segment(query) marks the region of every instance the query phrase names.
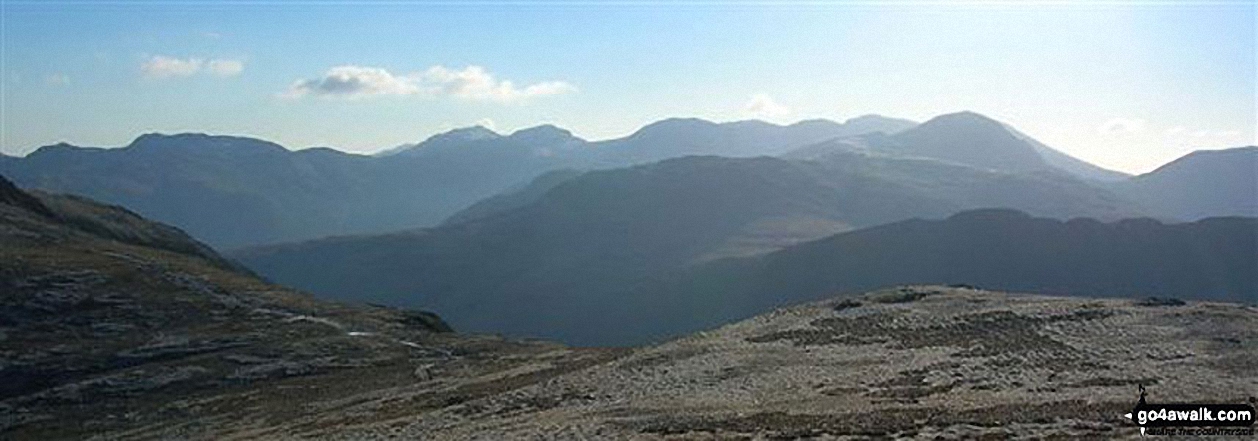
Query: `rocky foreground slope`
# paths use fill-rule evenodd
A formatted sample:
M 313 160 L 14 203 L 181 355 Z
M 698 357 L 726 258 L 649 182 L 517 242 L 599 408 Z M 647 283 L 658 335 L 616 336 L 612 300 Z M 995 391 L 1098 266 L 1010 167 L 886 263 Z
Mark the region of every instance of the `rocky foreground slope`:
M 95 435 L 105 439 L 269 437 L 302 432 L 282 425 L 309 415 L 348 415 L 339 409 L 359 395 L 404 386 L 430 377 L 434 365 L 448 378 L 479 377 L 517 366 L 516 358 L 557 357 L 576 366 L 587 362 L 586 356 L 552 344 L 507 342 L 491 337 L 456 336 L 432 314 L 375 307 L 355 307 L 317 301 L 306 295 L 263 282 L 173 228 L 145 220 L 125 210 L 80 199 L 22 192 L 0 177 L 0 439 L 84 439 Z
M 429 409 L 413 405 L 466 386 L 439 377 L 356 405 L 363 418 L 326 418 L 328 428 L 300 433 L 304 435 L 357 437 L 422 436 L 436 439 L 566 437 L 694 439 L 905 436 L 959 438 L 1027 436 L 1052 438 L 1139 436 L 1136 428 L 1120 417 L 1136 404 L 1139 383 L 1148 389 L 1150 402 L 1202 402 L 1243 403 L 1258 392 L 1258 308 L 1233 304 L 1162 301 L 1100 300 L 1009 294 L 961 288 L 918 286 L 892 289 L 792 307 L 657 346 L 639 349 L 612 361 L 512 390 Z M 537 370 L 548 362 L 532 362 Z
M 1120 418 L 1137 400 L 1137 383 L 1148 387 L 1150 402 L 1191 401 L 1239 403 L 1258 393 L 1258 308 L 1226 303 L 1086 299 L 1007 294 L 973 289 L 926 286 L 905 287 L 791 307 L 659 345 L 630 349 L 569 348 L 556 344 L 454 334 L 432 315 L 391 309 L 330 304 L 256 279 L 173 229 L 148 222 L 122 209 L 48 195 L 32 196 L 0 184 L 0 439 L 508 439 L 551 438 L 673 439 L 920 436 L 928 438 L 1138 436 L 1135 427 Z

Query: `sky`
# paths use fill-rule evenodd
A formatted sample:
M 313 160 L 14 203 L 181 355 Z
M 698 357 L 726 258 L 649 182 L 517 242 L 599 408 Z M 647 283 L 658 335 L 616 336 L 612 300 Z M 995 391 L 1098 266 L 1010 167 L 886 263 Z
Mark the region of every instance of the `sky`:
M 0 152 L 17 156 L 57 141 L 86 146 L 123 146 L 142 133 L 200 132 L 261 137 L 295 149 L 324 146 L 363 154 L 417 141 L 444 130 L 479 124 L 503 133 L 547 122 L 591 140 L 623 136 L 650 122 L 669 117 L 697 117 L 717 121 L 760 119 L 783 124 L 816 117 L 841 121 L 868 113 L 919 120 L 967 109 L 998 119 L 1059 150 L 1104 167 L 1132 173 L 1146 172 L 1191 151 L 1254 144 L 1258 115 L 1254 1 L 1061 3 L 1055 2 L 870 2 L 578 1 L 367 2 L 254 0 L 236 1 L 0 1 Z

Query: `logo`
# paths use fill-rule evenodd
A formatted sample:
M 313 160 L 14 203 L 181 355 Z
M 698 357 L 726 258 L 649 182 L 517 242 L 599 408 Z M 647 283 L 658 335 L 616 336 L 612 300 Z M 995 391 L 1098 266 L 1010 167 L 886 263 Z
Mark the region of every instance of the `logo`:
M 1139 401 L 1131 412 L 1123 416 L 1139 426 L 1142 437 L 1149 433 L 1156 435 L 1184 435 L 1195 436 L 1218 435 L 1254 435 L 1253 425 L 1255 420 L 1254 396 L 1249 398 L 1249 403 L 1241 404 L 1195 404 L 1181 403 L 1151 404 L 1146 401 L 1147 392 L 1142 384 L 1139 384 Z

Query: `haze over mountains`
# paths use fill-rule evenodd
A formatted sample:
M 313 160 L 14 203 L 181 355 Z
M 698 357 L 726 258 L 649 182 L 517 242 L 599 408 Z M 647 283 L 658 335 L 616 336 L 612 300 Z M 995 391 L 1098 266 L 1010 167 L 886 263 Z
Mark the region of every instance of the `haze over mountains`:
M 979 168 L 1017 173 L 1060 171 L 1082 179 L 1101 181 L 1111 181 L 1126 178 L 1125 174 L 1101 168 L 1059 152 L 1002 123 L 973 112 L 959 112 L 939 116 L 912 128 L 894 132 L 884 131 L 837 139 L 829 142 L 806 147 L 790 153 L 787 157 L 814 159 L 837 150 L 867 151 L 896 156 L 927 158 L 967 165 Z
M 0 172 L 11 172 L 22 186 L 86 194 L 165 220 L 222 248 L 337 235 L 312 241 L 249 248 L 232 253 L 265 277 L 330 298 L 434 309 L 460 329 L 549 337 L 590 344 L 635 343 L 758 312 L 781 301 L 806 299 L 827 293 L 806 290 L 748 294 L 753 300 L 720 303 L 700 289 L 661 299 L 631 290 L 693 271 L 704 271 L 721 258 L 748 258 L 834 235 L 912 219 L 941 219 L 966 210 L 1000 207 L 1058 220 L 1086 217 L 1108 222 L 1147 216 L 1174 222 L 1217 216 L 1254 215 L 1254 148 L 1192 154 L 1147 175 L 1128 177 L 1064 155 L 997 121 L 968 111 L 940 116 L 920 124 L 870 115 L 839 124 L 819 119 L 783 126 L 754 121 L 717 124 L 697 119 L 670 119 L 651 124 L 623 139 L 589 142 L 549 124 L 502 135 L 480 127 L 455 130 L 375 156 L 352 155 L 325 148 L 293 152 L 262 140 L 202 135 L 146 135 L 122 149 L 93 149 L 61 145 L 42 148 L 24 158 L 0 158 Z M 1006 289 L 1113 293 L 1125 285 L 1133 296 L 1147 287 L 1117 269 L 1082 285 L 1058 284 L 1069 273 L 1060 271 L 1016 285 L 978 273 L 895 273 L 876 279 L 844 279 L 854 290 L 899 283 L 990 283 Z M 1167 242 L 1157 262 L 1132 261 L 1126 269 L 1145 271 L 1152 265 L 1173 264 L 1182 271 L 1164 286 L 1188 289 L 1178 281 L 1211 280 L 1212 291 L 1180 294 L 1189 297 L 1243 300 L 1253 289 L 1228 271 L 1207 278 L 1198 267 L 1212 262 L 1170 260 L 1174 251 L 1202 237 L 1188 235 L 1184 242 Z M 1024 223 L 1021 217 L 1007 215 L 991 226 L 996 231 Z M 803 280 L 798 283 L 848 290 L 848 284 Z M 607 314 L 625 317 L 624 322 L 607 331 Z M 1232 228 L 1218 235 L 1244 241 L 1243 231 Z M 1149 229 L 1160 241 L 1178 229 Z M 1049 269 L 1060 256 L 1043 256 Z M 678 308 L 650 308 L 681 301 Z
M 1257 289 L 1241 275 L 1252 262 L 1241 248 L 1226 255 L 1240 266 L 1222 267 L 1217 274 L 1202 272 L 1218 263 L 1203 261 L 1196 247 L 1224 246 L 1172 228 L 1153 228 L 1157 221 L 1120 223 L 1121 228 L 1072 230 L 1052 236 L 1053 227 L 1023 216 L 1000 216 L 937 247 L 957 231 L 912 236 L 940 261 L 935 274 L 916 274 L 909 268 L 866 279 L 833 269 L 823 273 L 851 282 L 846 285 L 805 278 L 796 282 L 831 289 L 801 290 L 766 283 L 744 303 L 727 283 L 755 285 L 729 275 L 688 282 L 712 291 L 651 284 L 667 273 L 705 270 L 718 258 L 754 255 L 843 232 L 915 218 L 943 218 L 965 210 L 999 206 L 1061 220 L 1085 217 L 1109 221 L 1146 216 L 1151 212 L 1132 198 L 1127 182 L 1083 179 L 1052 165 L 1036 148 L 1004 125 L 978 115 L 968 113 L 941 117 L 895 135 L 861 135 L 810 145 L 776 158 L 687 157 L 616 170 L 550 173 L 517 190 L 489 198 L 455 215 L 440 227 L 378 236 L 338 238 L 244 250 L 235 256 L 271 279 L 330 297 L 434 309 L 460 328 L 547 337 L 585 344 L 625 344 L 695 330 L 745 316 L 785 302 L 900 283 L 977 283 L 997 288 L 1068 293 L 1102 292 L 1114 296 L 1177 292 L 1186 297 L 1245 300 Z M 1018 270 L 1002 272 L 1003 252 L 993 252 L 995 261 L 976 260 L 970 269 L 951 268 L 946 256 L 967 243 L 1033 248 Z M 1090 247 L 1125 239 L 1128 225 L 1155 238 L 1136 254 L 1152 260 L 1128 259 L 1116 254 L 1088 255 Z M 913 244 L 878 235 L 869 247 L 887 246 L 905 255 L 881 261 L 886 271 L 914 262 Z M 1215 221 L 1203 230 L 1224 229 L 1216 233 L 1239 244 L 1253 243 L 1252 224 Z M 1094 261 L 1106 270 L 1078 279 L 1060 266 Z M 1042 234 L 1062 242 L 1024 243 L 1018 234 Z M 1168 280 L 1140 282 L 1138 273 L 1165 270 Z M 1214 175 L 1222 186 L 1244 184 L 1233 176 Z M 1015 284 L 1012 278 L 1027 271 L 1044 271 Z M 833 257 L 797 264 L 823 268 Z M 873 256 L 851 253 L 856 262 Z M 1069 227 L 1097 224 L 1074 220 Z M 1047 250 L 1075 249 L 1078 255 Z M 1199 290 L 1183 292 L 1200 281 Z
M 651 124 L 624 138 L 590 142 L 549 124 L 502 135 L 480 127 L 455 130 L 375 156 L 355 155 L 321 147 L 293 152 L 273 143 L 250 138 L 190 134 L 142 136 L 123 148 L 90 148 L 60 144 L 43 147 L 24 157 L 0 156 L 0 170 L 23 187 L 78 194 L 117 204 L 179 227 L 217 247 L 226 248 L 315 238 L 333 235 L 380 233 L 433 225 L 480 200 L 522 185 L 547 171 L 607 169 L 690 155 L 744 157 L 781 155 L 785 158 L 817 160 L 837 151 L 856 151 L 887 156 L 934 159 L 996 171 L 1066 174 L 1107 189 L 1122 190 L 1123 198 L 1142 203 L 1145 214 L 1188 221 L 1213 212 L 1180 207 L 1201 202 L 1191 193 L 1171 202 L 1156 202 L 1158 190 L 1147 186 L 1120 186 L 1128 177 L 1076 160 L 981 115 L 965 112 L 938 117 L 917 127 L 910 121 L 874 116 L 857 117 L 841 124 L 823 120 L 808 120 L 785 127 L 753 120 L 720 124 L 694 119 L 670 119 Z M 1216 184 L 1198 184 L 1227 188 L 1245 177 L 1205 173 L 1194 174 Z
M 1138 176 L 1119 185 L 1117 189 L 1155 212 L 1170 217 L 1184 219 L 1194 219 L 1209 216 L 1231 215 L 1238 216 L 1258 216 L 1258 147 L 1252 146 L 1234 149 L 1197 151 L 1171 162 L 1149 173 Z
M 668 119 L 622 140 L 590 143 L 549 125 L 502 136 L 480 128 L 457 130 L 376 158 L 316 148 L 295 153 L 263 140 L 202 135 L 146 135 L 122 150 L 46 147 L 25 158 L 0 158 L 0 168 L 16 170 L 41 188 L 67 186 L 122 199 L 122 207 L 0 183 L 0 350 L 13 355 L 0 363 L 0 433 L 21 438 L 144 437 L 536 437 L 560 430 L 597 436 L 904 436 L 937 432 L 969 437 L 1010 435 L 995 428 L 1011 422 L 1064 437 L 1112 435 L 1128 428 L 1117 416 L 1131 401 L 1097 402 L 1091 397 L 1127 390 L 1133 381 L 1171 389 L 1182 398 L 1219 397 L 1251 379 L 1253 303 L 1258 300 L 1258 222 L 1252 200 L 1257 147 L 1194 153 L 1146 175 L 1125 177 L 1065 156 L 981 115 L 962 112 L 911 127 L 816 140 L 822 121 L 786 126 Z M 333 230 L 335 237 L 235 250 L 248 271 L 178 228 L 149 221 L 124 206 L 164 212 L 229 244 Z M 371 219 L 433 216 L 433 205 L 449 212 L 436 227 L 416 228 Z M 556 339 L 592 349 L 468 334 L 479 332 Z M 983 289 L 1030 291 L 1094 299 L 1004 295 Z M 331 303 L 330 299 L 432 310 L 439 313 Z M 1179 386 L 1169 378 L 1219 378 L 1207 386 Z M 252 273 L 321 296 L 317 299 L 258 278 Z M 902 284 L 956 284 L 889 288 L 859 297 L 859 292 Z M 433 183 L 434 187 L 409 193 L 414 182 Z M 531 179 L 484 178 L 490 172 Z M 392 227 L 387 234 L 348 234 Z M 838 295 L 821 303 L 782 307 Z
M 1150 219 L 1126 220 L 1108 224 L 1086 218 L 1063 222 L 1006 210 L 981 210 L 960 213 L 942 221 L 912 220 L 864 229 L 792 246 L 768 255 L 696 262 L 696 236 L 703 237 L 698 225 L 715 224 L 708 218 L 664 232 L 643 229 L 648 220 L 599 228 L 563 217 L 540 222 L 504 215 L 502 224 L 472 222 L 433 230 L 373 237 L 335 239 L 251 250 L 237 255 L 246 265 L 279 282 L 331 297 L 433 309 L 459 329 L 544 337 L 581 345 L 634 344 L 706 328 L 779 306 L 831 295 L 905 283 L 962 283 L 994 289 L 1023 290 L 1058 294 L 1127 297 L 1162 296 L 1252 302 L 1258 289 L 1258 223 L 1254 218 L 1215 218 L 1184 224 L 1164 224 Z
M 454 333 L 434 314 L 323 302 L 241 272 L 182 232 L 123 210 L 77 197 L 25 192 L 0 179 L 0 335 L 0 437 L 18 439 L 432 439 L 581 437 L 650 439 L 697 438 L 900 437 L 922 434 L 963 438 L 1006 437 L 1025 432 L 1062 437 L 1136 436 L 1136 428 L 1120 416 L 1132 406 L 1131 389 L 1137 382 L 1162 395 L 1194 401 L 1244 402 L 1246 386 L 1253 383 L 1257 313 L 1252 306 L 1222 303 L 1052 297 L 937 286 L 896 287 L 781 309 L 659 345 L 636 348 L 571 348 L 553 343 Z M 1184 378 L 1211 378 L 1205 382 L 1178 381 Z
M 276 144 L 256 139 L 196 134 L 143 135 L 124 148 L 91 148 L 60 144 L 43 147 L 24 157 L 0 157 L 0 171 L 23 187 L 78 194 L 126 206 L 152 218 L 176 225 L 215 246 L 225 248 L 343 234 L 376 233 L 432 225 L 478 200 L 527 181 L 544 172 L 564 168 L 609 168 L 692 154 L 718 154 L 726 156 L 771 155 L 814 142 L 876 130 L 897 130 L 911 126 L 912 122 L 868 115 L 843 124 L 818 119 L 785 126 L 753 121 L 718 124 L 694 119 L 671 119 L 651 124 L 624 138 L 595 142 L 584 141 L 555 126 L 539 126 L 502 136 L 480 127 L 455 130 L 381 156 L 352 155 L 323 147 L 292 152 Z

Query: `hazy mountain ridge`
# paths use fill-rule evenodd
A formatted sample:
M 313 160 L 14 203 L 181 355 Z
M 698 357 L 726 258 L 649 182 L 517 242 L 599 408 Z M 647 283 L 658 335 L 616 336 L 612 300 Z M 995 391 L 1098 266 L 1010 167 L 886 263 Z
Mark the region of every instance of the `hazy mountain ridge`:
M 139 438 L 347 438 L 358 439 L 587 436 L 613 438 L 864 436 L 1007 437 L 1022 434 L 1068 437 L 1136 436 L 1136 428 L 1120 417 L 1136 400 L 1135 383 L 1149 387 L 1151 400 L 1245 402 L 1245 385 L 1253 383 L 1257 314 L 1252 306 L 1219 303 L 1052 297 L 934 286 L 900 287 L 788 307 L 657 345 L 628 349 L 567 348 L 554 344 L 452 334 L 440 319 L 426 313 L 326 303 L 215 264 L 206 257 L 131 244 L 43 213 L 39 200 L 0 180 L 0 319 L 0 349 L 7 354 L 0 375 L 0 436 L 22 439 Z M 60 204 L 92 205 L 79 215 L 109 225 L 121 214 L 135 227 L 149 221 L 80 198 L 40 195 L 55 214 Z M 1010 219 L 1053 223 L 1012 213 L 985 211 L 958 215 L 944 222 Z M 1176 228 L 1148 220 L 1109 225 L 1113 228 Z M 684 306 L 685 299 L 664 298 L 657 309 Z M 615 315 L 592 318 L 616 327 Z M 141 229 L 177 230 L 154 223 Z M 1227 219 L 1197 222 L 1209 227 Z M 1180 381 L 1208 377 L 1210 382 Z
M 967 284 L 995 290 L 1030 291 L 1062 295 L 1139 298 L 1152 296 L 1257 303 L 1258 299 L 1258 218 L 1211 218 L 1190 223 L 1166 224 L 1150 219 L 1131 219 L 1108 223 L 1082 218 L 1065 221 L 1034 217 L 1013 210 L 993 209 L 963 212 L 943 220 L 910 220 L 835 235 L 756 257 L 723 260 L 704 264 L 643 284 L 622 295 L 629 297 L 648 295 L 691 302 L 660 310 L 688 311 L 706 305 L 715 317 L 709 323 L 678 330 L 685 332 L 753 314 L 778 306 L 811 300 L 836 293 L 854 293 L 897 284 Z M 671 318 L 679 324 L 684 314 Z
M 966 112 L 939 116 L 917 127 L 909 121 L 873 116 L 857 117 L 842 123 L 813 119 L 785 126 L 756 121 L 717 123 L 694 119 L 668 119 L 647 126 L 624 138 L 592 142 L 583 140 L 560 128 L 545 124 L 503 136 L 483 128 L 455 129 L 394 154 L 374 157 L 316 148 L 291 152 L 274 143 L 249 138 L 195 134 L 141 136 L 124 149 L 83 148 L 62 144 L 46 146 L 22 158 L 0 157 L 0 171 L 26 187 L 76 194 L 113 203 L 176 226 L 220 248 L 310 239 L 332 235 L 379 233 L 435 225 L 481 200 L 519 186 L 548 171 L 567 169 L 608 169 L 690 154 L 714 154 L 736 157 L 782 153 L 785 158 L 822 160 L 835 154 L 855 151 L 904 158 L 927 158 L 1001 172 L 1024 174 L 1056 173 L 1081 178 L 1090 185 L 1112 189 L 1124 199 L 1140 201 L 1143 212 L 1163 218 L 1189 220 L 1208 215 L 1238 214 L 1219 206 L 1196 207 L 1206 195 L 1194 193 L 1159 201 L 1167 186 L 1129 184 L 1153 179 L 1125 179 L 1057 152 L 1003 124 L 977 114 Z M 1227 182 L 1210 193 L 1229 190 Z
M 1129 174 L 1103 168 L 1079 159 L 1052 148 L 1038 141 L 1006 124 L 1005 128 L 1022 140 L 1030 144 L 1040 155 L 1043 160 L 1049 165 L 1083 179 L 1104 182 L 1117 181 L 1130 178 Z
M 0 171 L 22 186 L 62 193 L 73 193 L 124 206 L 155 219 L 177 225 L 213 245 L 226 248 L 345 234 L 377 233 L 433 225 L 473 203 L 552 170 L 576 168 L 610 168 L 704 151 L 753 156 L 814 142 L 816 137 L 851 134 L 838 123 L 803 123 L 790 126 L 744 123 L 715 124 L 700 137 L 682 133 L 683 141 L 652 135 L 650 147 L 633 137 L 589 143 L 556 126 L 538 126 L 502 136 L 483 128 L 458 129 L 434 136 L 412 148 L 377 157 L 345 153 L 326 148 L 289 151 L 275 143 L 249 138 L 198 134 L 142 135 L 126 147 L 108 149 L 60 144 L 42 147 L 23 158 L 0 157 Z M 861 119 L 860 127 L 896 127 L 910 123 L 878 117 Z M 655 130 L 645 128 L 635 135 L 641 137 Z
M 1194 219 L 1206 216 L 1258 216 L 1258 147 L 1250 146 L 1229 149 L 1197 151 L 1164 165 L 1153 171 L 1115 184 L 1116 190 L 1168 217 L 1184 219 Z
M 344 238 L 246 250 L 236 254 L 246 265 L 275 280 L 335 298 L 415 306 L 436 310 L 461 329 L 544 336 L 588 343 L 635 342 L 652 332 L 635 307 L 622 306 L 626 323 L 605 327 L 607 319 L 583 322 L 602 313 L 569 313 L 576 310 L 596 311 L 626 301 L 611 293 L 640 279 L 717 257 L 754 254 L 843 231 L 914 217 L 942 217 L 961 210 L 990 206 L 1011 206 L 1050 216 L 1091 216 L 1114 219 L 1139 213 L 1109 193 L 1055 173 L 1037 177 L 987 171 L 938 161 L 852 156 L 821 162 L 758 158 L 687 157 L 623 169 L 588 172 L 556 182 L 543 180 L 517 194 L 518 200 L 465 215 L 440 228 L 381 236 Z
M 1103 181 L 1121 180 L 1130 176 L 1095 166 L 1054 149 L 1014 129 L 1008 125 L 976 113 L 967 111 L 938 116 L 911 128 L 895 133 L 874 133 L 830 140 L 787 152 L 785 157 L 799 159 L 819 159 L 838 152 L 853 151 L 914 158 L 928 158 L 999 171 L 1019 173 L 1056 171 L 1086 180 Z

